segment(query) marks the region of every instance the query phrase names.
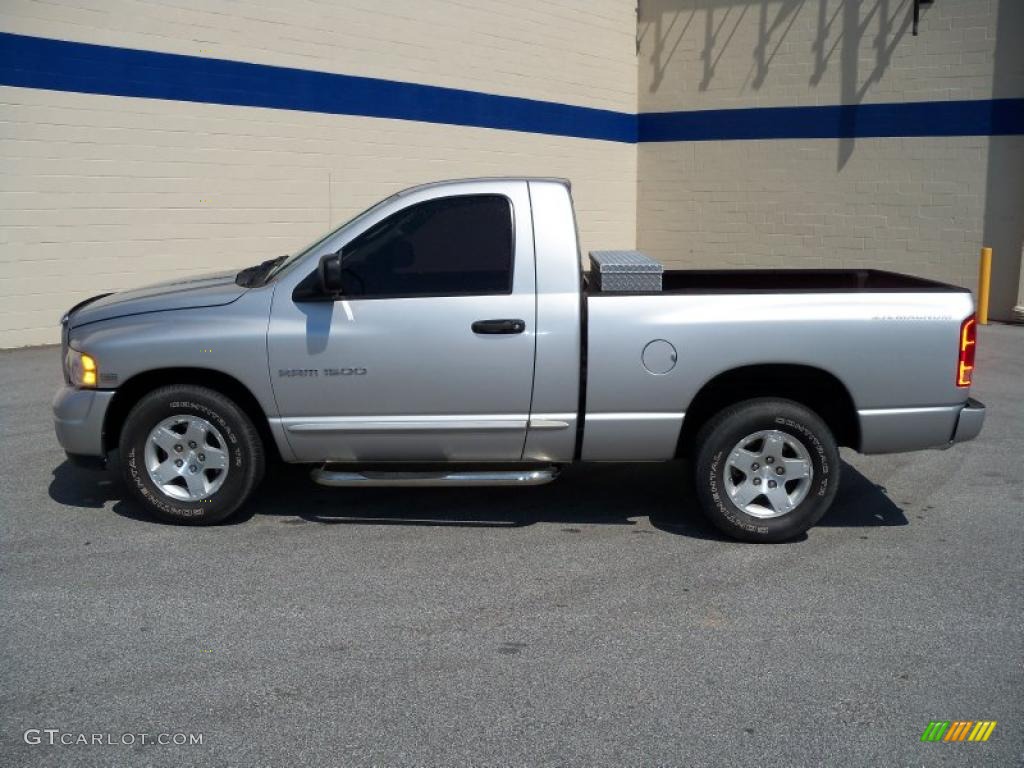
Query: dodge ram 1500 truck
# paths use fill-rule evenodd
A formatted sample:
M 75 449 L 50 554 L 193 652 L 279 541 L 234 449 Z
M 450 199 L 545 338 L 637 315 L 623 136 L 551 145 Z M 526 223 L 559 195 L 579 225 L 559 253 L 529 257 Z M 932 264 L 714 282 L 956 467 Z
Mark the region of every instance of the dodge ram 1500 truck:
M 225 520 L 253 495 L 269 459 L 314 465 L 312 479 L 329 486 L 528 485 L 550 481 L 568 462 L 653 462 L 690 457 L 701 508 L 722 531 L 741 540 L 778 542 L 803 532 L 822 517 L 834 498 L 841 471 L 837 445 L 875 454 L 939 447 L 974 438 L 983 426 L 984 406 L 969 397 L 976 339 L 972 297 L 965 289 L 889 272 L 869 270 L 665 271 L 656 291 L 613 291 L 582 270 L 569 182 L 542 178 L 494 178 L 425 184 L 389 197 L 301 251 L 245 269 L 92 298 L 73 307 L 61 320 L 65 385 L 53 401 L 57 438 L 71 458 L 102 463 L 116 450 L 126 487 L 158 517 L 188 524 Z

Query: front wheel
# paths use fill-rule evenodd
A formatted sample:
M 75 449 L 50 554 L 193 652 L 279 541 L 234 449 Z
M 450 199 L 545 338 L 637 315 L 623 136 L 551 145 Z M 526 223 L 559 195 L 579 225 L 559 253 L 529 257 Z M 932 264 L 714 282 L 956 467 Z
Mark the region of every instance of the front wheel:
M 121 433 L 120 448 L 122 471 L 126 484 L 140 502 L 163 521 L 186 524 L 208 524 L 225 520 L 247 500 L 263 476 L 265 462 L 262 441 L 250 419 L 233 401 L 216 391 L 201 386 L 173 385 L 155 390 L 144 396 L 129 413 Z
M 820 520 L 832 503 L 839 483 L 839 456 L 835 439 L 826 425 L 815 413 L 796 402 L 780 399 L 761 398 L 742 402 L 724 410 L 709 421 L 699 432 L 695 483 L 702 510 L 721 531 L 734 538 L 755 542 L 776 542 L 790 539 L 804 532 Z

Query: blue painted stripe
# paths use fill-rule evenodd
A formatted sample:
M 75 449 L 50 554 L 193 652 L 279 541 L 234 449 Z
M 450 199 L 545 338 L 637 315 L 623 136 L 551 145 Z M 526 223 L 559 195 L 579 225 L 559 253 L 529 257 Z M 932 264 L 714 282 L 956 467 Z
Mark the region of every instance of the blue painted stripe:
M 1024 134 L 1024 99 L 1013 99 L 737 109 L 634 114 L 434 86 L 176 54 L 163 53 L 0 33 L 0 85 L 110 95 L 399 119 L 631 143 L 642 142 L 769 139 L 813 139 Z
M 631 143 L 636 141 L 636 120 L 634 114 L 434 86 L 249 63 L 63 41 L 0 33 L 0 84 L 52 90 L 375 117 L 479 127 Z
M 995 99 L 997 100 L 940 101 L 824 106 L 758 108 L 639 114 L 638 139 L 642 142 L 776 139 L 822 139 L 888 137 L 980 136 L 1024 134 L 1024 99 Z

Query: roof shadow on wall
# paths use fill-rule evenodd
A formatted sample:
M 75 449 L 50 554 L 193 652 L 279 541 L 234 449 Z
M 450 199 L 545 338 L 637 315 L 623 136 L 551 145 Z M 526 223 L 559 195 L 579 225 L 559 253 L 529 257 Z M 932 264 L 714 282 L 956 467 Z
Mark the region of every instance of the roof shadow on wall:
M 663 88 L 666 75 L 680 51 L 694 50 L 698 45 L 681 46 L 687 35 L 703 34 L 699 57 L 702 66 L 696 90 L 702 92 L 710 90 L 723 57 L 746 57 L 747 51 L 736 49 L 736 33 L 752 8 L 756 5 L 757 31 L 748 74 L 736 95 L 759 90 L 770 81 L 772 66 L 797 23 L 814 24 L 815 34 L 806 56 L 814 62 L 808 85 L 812 89 L 820 87 L 830 66 L 839 66 L 839 94 L 822 96 L 818 103 L 860 104 L 871 87 L 881 80 L 890 65 L 894 50 L 912 27 L 912 0 L 876 0 L 872 3 L 859 0 L 747 0 L 640 0 L 637 51 L 649 51 L 652 75 L 647 87 L 652 94 Z M 849 109 L 842 111 L 837 169 L 842 170 L 854 152 L 857 129 L 857 110 Z M 870 50 L 874 65 L 863 75 L 860 70 L 862 48 Z M 816 13 L 813 23 L 807 16 Z M 697 108 L 683 103 L 682 108 Z
M 862 13 L 862 3 L 846 0 L 842 4 L 842 30 L 839 34 L 841 83 L 840 103 L 844 105 L 861 103 L 869 88 L 880 80 L 890 65 L 892 54 L 899 42 L 906 34 L 912 23 L 912 3 L 908 0 L 900 0 L 894 12 L 890 10 L 890 0 L 878 0 L 866 13 Z M 841 133 L 836 170 L 842 170 L 853 153 L 855 146 L 856 124 L 856 110 L 844 110 L 841 119 Z M 869 29 L 874 23 L 876 30 L 869 44 L 874 50 L 874 66 L 862 81 L 859 75 L 860 50 L 869 34 Z M 827 0 L 819 0 L 819 20 L 826 11 Z M 902 15 L 902 21 L 897 27 L 894 21 Z M 827 57 L 823 61 L 822 68 L 827 67 Z M 816 39 L 821 40 L 825 39 L 819 34 Z

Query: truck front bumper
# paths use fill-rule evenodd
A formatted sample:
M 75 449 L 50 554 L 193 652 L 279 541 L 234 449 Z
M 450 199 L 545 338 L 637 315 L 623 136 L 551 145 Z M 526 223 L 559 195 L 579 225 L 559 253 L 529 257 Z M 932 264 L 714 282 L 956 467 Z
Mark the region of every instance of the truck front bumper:
M 82 460 L 88 456 L 101 465 L 105 457 L 103 441 L 103 430 L 106 413 L 115 393 L 111 391 L 79 389 L 64 385 L 56 394 L 52 404 L 56 436 L 61 446 L 72 460 L 81 463 L 90 463 Z

